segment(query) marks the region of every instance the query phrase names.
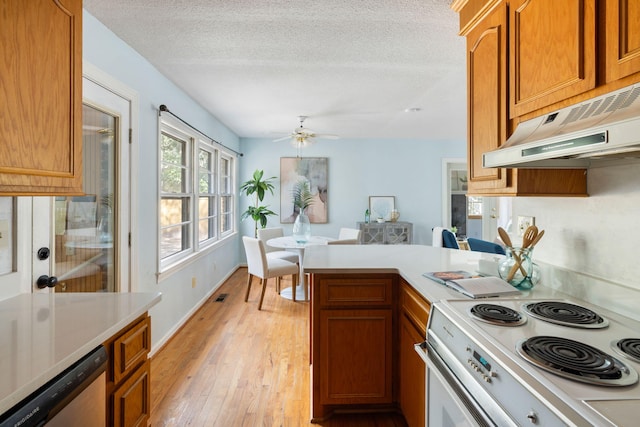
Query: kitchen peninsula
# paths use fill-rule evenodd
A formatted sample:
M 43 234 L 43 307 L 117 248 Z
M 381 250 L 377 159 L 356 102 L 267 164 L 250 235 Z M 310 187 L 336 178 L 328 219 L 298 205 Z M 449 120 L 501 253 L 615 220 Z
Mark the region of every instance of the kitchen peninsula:
M 148 386 L 148 349 L 150 345 L 150 324 L 147 311 L 161 300 L 161 293 L 37 293 L 19 295 L 0 302 L 0 339 L 2 343 L 2 355 L 0 359 L 0 374 L 4 380 L 0 384 L 0 414 L 5 412 L 98 346 L 105 345 L 110 358 L 107 370 L 107 397 L 111 392 L 115 396 L 125 388 L 127 380 L 139 376 L 145 376 Z M 119 367 L 121 356 L 127 358 L 125 366 Z M 118 347 L 118 354 L 115 358 L 110 347 Z
M 425 407 L 425 365 L 414 350 L 414 344 L 425 340 L 430 303 L 446 299 L 469 299 L 463 295 L 423 276 L 424 272 L 454 270 L 478 271 L 479 260 L 495 261 L 497 255 L 471 251 L 455 250 L 417 245 L 335 245 L 310 247 L 305 255 L 304 267 L 306 272 L 311 274 L 311 390 L 312 420 L 320 421 L 339 411 L 401 411 L 410 425 L 424 425 Z M 560 294 L 542 285 L 515 298 L 538 297 L 556 297 Z

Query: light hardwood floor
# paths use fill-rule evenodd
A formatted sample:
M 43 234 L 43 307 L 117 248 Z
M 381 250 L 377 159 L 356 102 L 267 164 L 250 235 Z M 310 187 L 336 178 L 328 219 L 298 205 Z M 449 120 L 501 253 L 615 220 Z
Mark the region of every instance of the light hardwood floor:
M 240 268 L 221 287 L 151 360 L 151 426 L 164 426 L 318 426 L 310 423 L 309 370 L 309 304 L 305 302 L 293 302 L 276 295 L 274 280 L 269 281 L 262 309 L 258 312 L 259 281 L 255 278 L 248 303 L 243 301 L 246 288 L 246 268 Z M 320 424 L 329 427 L 354 426 L 407 427 L 402 416 L 391 414 L 374 415 L 339 415 Z M 222 294 L 228 294 L 223 303 L 214 301 Z M 291 284 L 284 279 L 283 289 Z

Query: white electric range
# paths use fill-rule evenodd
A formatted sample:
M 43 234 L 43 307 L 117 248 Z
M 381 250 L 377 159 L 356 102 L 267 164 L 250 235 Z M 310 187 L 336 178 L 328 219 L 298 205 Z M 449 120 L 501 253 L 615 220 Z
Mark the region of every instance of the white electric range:
M 485 426 L 529 425 L 534 426 L 631 426 L 640 423 L 640 323 L 592 305 L 565 300 L 509 300 L 495 299 L 473 300 L 468 299 L 436 302 L 432 306 L 427 335 L 428 379 L 428 420 L 430 426 L 467 424 Z M 448 392 L 451 401 L 460 402 L 456 409 L 447 408 L 447 400 L 437 396 Z M 625 347 L 632 355 L 624 354 Z M 462 414 L 456 419 L 455 411 Z

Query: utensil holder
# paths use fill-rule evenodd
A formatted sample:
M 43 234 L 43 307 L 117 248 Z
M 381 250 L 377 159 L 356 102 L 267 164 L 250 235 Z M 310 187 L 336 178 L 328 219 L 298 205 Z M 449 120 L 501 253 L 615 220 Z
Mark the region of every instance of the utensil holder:
M 532 248 L 512 247 L 507 247 L 505 260 L 501 261 L 498 267 L 498 272 L 501 278 L 515 287 L 524 288 L 528 289 L 534 286 L 539 278 L 538 273 L 534 279 L 534 264 L 531 257 L 532 253 Z

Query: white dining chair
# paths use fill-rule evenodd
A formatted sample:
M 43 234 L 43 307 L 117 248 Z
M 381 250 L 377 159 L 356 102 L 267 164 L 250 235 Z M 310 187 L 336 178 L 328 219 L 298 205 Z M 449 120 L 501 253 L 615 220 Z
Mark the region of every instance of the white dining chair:
M 360 237 L 361 232 L 359 229 L 349 228 L 343 228 L 345 227 L 341 228 L 340 229 L 337 241 L 338 240 L 354 240 L 358 241 Z
M 268 240 L 284 236 L 284 230 L 280 227 L 275 227 L 269 228 L 258 229 L 257 234 L 258 239 L 264 243 L 266 255 L 268 259 L 281 259 L 298 264 L 299 258 L 297 253 L 290 251 L 282 250 L 278 248 L 272 247 L 267 244 Z
M 284 250 L 267 245 L 268 240 L 284 236 L 284 230 L 280 227 L 274 227 L 270 228 L 257 229 L 257 236 L 264 244 L 267 259 L 280 259 L 298 264 L 299 262 L 299 255 L 295 252 Z M 276 277 L 276 290 L 280 295 L 281 285 L 281 277 Z
M 354 245 L 358 244 L 358 240 L 356 239 L 336 239 L 338 240 L 333 240 L 327 241 L 327 245 Z
M 245 298 L 246 303 L 249 297 L 251 285 L 254 276 L 261 279 L 262 288 L 258 308 L 260 311 L 261 309 L 268 279 L 273 278 L 280 278 L 286 275 L 292 275 L 293 302 L 296 300 L 295 287 L 299 270 L 298 265 L 294 263 L 281 259 L 276 258 L 270 259 L 267 258 L 263 242 L 259 239 L 246 236 L 242 236 L 246 254 L 248 270 L 247 288 Z

